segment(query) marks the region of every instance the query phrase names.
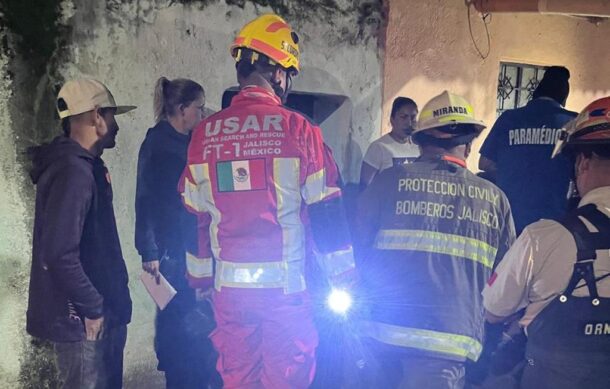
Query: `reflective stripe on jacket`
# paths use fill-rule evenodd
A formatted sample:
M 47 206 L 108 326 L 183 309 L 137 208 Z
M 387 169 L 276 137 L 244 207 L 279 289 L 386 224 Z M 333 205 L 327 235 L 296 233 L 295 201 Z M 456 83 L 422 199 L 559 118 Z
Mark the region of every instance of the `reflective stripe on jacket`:
M 358 213 L 358 242 L 362 244 L 360 270 L 363 280 L 363 294 L 371 305 L 371 319 L 363 328 L 365 334 L 381 342 L 395 346 L 413 348 L 457 360 L 477 360 L 481 351 L 484 319 L 481 292 L 496 262 L 501 258 L 515 238 L 514 226 L 506 197 L 498 188 L 455 163 L 440 158 L 433 160 L 419 160 L 413 163 L 388 169 L 375 178 L 360 199 Z
M 192 211 L 200 215 L 198 261 L 192 261 L 189 270 L 191 285 L 196 285 L 198 280 L 207 277 L 210 267 L 205 261 L 215 258 L 215 285 L 218 290 L 224 287 L 254 288 L 283 287 L 286 293 L 305 290 L 305 260 L 308 250 L 307 206 L 342 196 L 338 184 L 339 175 L 334 161 L 325 150 L 319 127 L 313 125 L 300 114 L 283 107 L 276 96 L 259 87 L 246 87 L 234 98 L 230 107 L 204 120 L 193 133 L 189 148 L 187 164 L 180 187 L 184 204 Z M 349 253 L 347 260 L 343 254 L 322 253 L 331 259 L 325 262 L 325 268 L 331 275 L 351 269 L 354 265 L 350 242 L 345 242 L 336 252 Z

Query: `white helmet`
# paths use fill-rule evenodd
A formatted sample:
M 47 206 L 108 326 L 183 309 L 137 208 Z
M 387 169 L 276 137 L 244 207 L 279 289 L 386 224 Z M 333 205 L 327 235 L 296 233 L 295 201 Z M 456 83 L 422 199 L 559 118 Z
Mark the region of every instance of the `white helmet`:
M 425 104 L 419 115 L 419 119 L 413 134 L 414 135 L 420 132 L 433 129 L 447 126 L 454 127 L 465 124 L 473 126 L 479 134 L 486 126 L 480 121 L 475 119 L 473 108 L 463 97 L 445 91 Z

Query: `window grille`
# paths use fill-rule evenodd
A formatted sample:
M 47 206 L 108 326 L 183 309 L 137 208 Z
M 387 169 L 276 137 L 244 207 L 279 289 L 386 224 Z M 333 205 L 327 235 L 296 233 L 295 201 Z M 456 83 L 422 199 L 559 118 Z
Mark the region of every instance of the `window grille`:
M 526 64 L 510 63 L 502 63 L 500 65 L 500 70 L 498 79 L 497 96 L 497 116 L 507 110 L 521 107 L 527 104 L 531 99 L 534 91 L 542 78 L 545 71 L 544 67 Z

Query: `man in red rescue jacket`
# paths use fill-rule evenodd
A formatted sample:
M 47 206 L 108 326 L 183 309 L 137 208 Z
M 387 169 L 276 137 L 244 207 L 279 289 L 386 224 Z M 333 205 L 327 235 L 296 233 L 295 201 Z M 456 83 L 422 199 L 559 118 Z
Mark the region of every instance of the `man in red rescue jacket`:
M 349 284 L 354 274 L 354 264 L 351 244 L 343 212 L 336 165 L 324 146 L 320 129 L 298 113 L 282 106 L 282 100 L 290 89 L 291 79 L 299 70 L 298 36 L 284 20 L 275 15 L 264 15 L 247 24 L 240 32 L 231 47 L 241 90 L 228 108 L 204 120 L 193 133 L 181 187 L 185 205 L 199 215 L 199 247 L 196 253 L 187 257 L 188 277 L 192 287 L 203 289 L 214 285 L 213 304 L 217 327 L 210 337 L 219 354 L 217 366 L 227 388 L 305 388 L 310 385 L 315 371 L 315 354 L 318 338 L 312 317 L 312 307 L 305 280 L 306 258 L 313 248 L 321 268 L 334 286 Z

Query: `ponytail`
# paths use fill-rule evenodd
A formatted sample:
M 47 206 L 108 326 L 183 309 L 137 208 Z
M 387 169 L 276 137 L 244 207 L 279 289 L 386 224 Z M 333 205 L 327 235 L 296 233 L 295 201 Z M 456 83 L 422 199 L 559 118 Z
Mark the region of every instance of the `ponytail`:
M 194 81 L 187 79 L 178 79 L 170 80 L 162 76 L 157 81 L 155 88 L 153 104 L 155 119 L 157 123 L 162 120 L 166 120 L 175 113 L 176 109 L 181 105 L 187 106 L 197 99 L 201 96 L 205 97 L 205 93 L 203 87 Z
M 167 113 L 165 109 L 165 91 L 167 86 L 170 82 L 167 78 L 162 76 L 157 80 L 155 87 L 153 105 L 155 120 L 156 124 L 157 123 L 162 120 L 167 120 Z

